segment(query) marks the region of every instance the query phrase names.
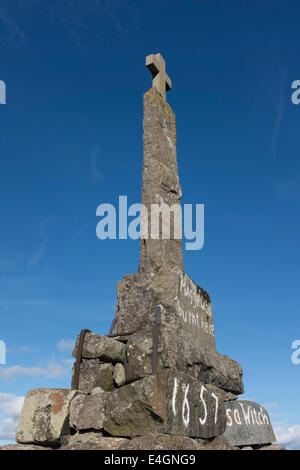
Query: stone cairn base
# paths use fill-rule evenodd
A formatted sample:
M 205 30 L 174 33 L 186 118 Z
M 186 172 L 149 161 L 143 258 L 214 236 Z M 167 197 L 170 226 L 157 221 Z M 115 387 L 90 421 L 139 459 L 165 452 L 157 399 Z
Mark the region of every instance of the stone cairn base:
M 255 403 L 238 400 L 236 395 L 209 384 L 202 383 L 188 374 L 173 369 L 165 369 L 127 383 L 128 355 L 133 348 L 132 341 L 128 346 L 128 336 L 113 338 L 86 332 L 84 338 L 79 336 L 73 353 L 75 357 L 80 353 L 73 370 L 73 383 L 77 380 L 77 389 L 39 389 L 30 391 L 26 397 L 22 411 L 16 438 L 18 445 L 2 446 L 1 450 L 183 450 L 282 450 L 282 446 L 271 444 L 275 440 L 267 412 Z M 146 338 L 143 344 L 139 344 L 136 360 L 143 364 L 152 358 L 152 346 Z

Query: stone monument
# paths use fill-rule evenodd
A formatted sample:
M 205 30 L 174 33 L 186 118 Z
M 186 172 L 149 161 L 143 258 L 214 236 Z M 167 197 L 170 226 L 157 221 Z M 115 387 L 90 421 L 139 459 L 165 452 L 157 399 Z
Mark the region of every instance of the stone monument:
M 281 448 L 271 444 L 275 439 L 269 417 L 265 409 L 258 404 L 237 399 L 244 391 L 241 365 L 216 350 L 213 314 L 209 294 L 199 286 L 183 271 L 182 232 L 180 212 L 181 188 L 178 175 L 176 148 L 176 127 L 174 114 L 166 99 L 166 93 L 172 86 L 163 57 L 159 53 L 146 56 L 146 65 L 153 77 L 152 88 L 144 94 L 142 203 L 139 269 L 137 273 L 124 276 L 118 285 L 116 313 L 109 336 L 102 336 L 84 329 L 79 336 L 73 354 L 76 358 L 71 390 L 49 389 L 32 390 L 26 396 L 16 437 L 20 449 L 26 447 L 61 449 L 119 449 L 123 450 L 146 449 L 186 449 L 196 450 Z M 167 228 L 163 221 L 163 216 L 167 217 Z

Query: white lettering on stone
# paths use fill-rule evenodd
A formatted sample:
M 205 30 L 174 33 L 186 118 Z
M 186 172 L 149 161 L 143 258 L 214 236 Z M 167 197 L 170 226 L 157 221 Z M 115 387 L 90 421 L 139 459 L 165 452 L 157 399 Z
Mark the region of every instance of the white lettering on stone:
M 202 385 L 200 395 L 200 399 L 203 404 L 204 408 L 204 418 L 200 418 L 199 416 L 199 421 L 201 425 L 204 425 L 206 423 L 207 417 L 207 408 L 206 403 L 203 397 L 203 394 L 205 390 L 206 392 L 206 388 Z
M 238 409 L 235 409 L 233 414 L 236 424 L 241 425 L 242 425 L 242 423 L 240 415 Z
M 257 417 L 257 413 L 255 409 L 252 411 L 254 412 L 255 420 L 256 424 L 259 425 L 260 425 Z
M 188 298 L 191 306 L 195 308 L 200 308 L 206 312 L 209 317 L 212 317 L 211 307 L 209 303 L 199 292 L 197 286 L 186 274 L 181 272 L 180 275 L 180 292 L 183 296 Z
M 246 406 L 242 403 L 238 402 L 239 405 L 242 412 L 242 416 L 237 408 L 233 410 L 229 408 L 226 410 L 227 424 L 228 426 L 232 426 L 233 424 L 250 426 L 253 425 L 255 426 L 270 425 L 270 421 L 267 414 L 260 405 L 259 411 L 250 405 Z M 232 412 L 233 418 L 231 415 Z
M 194 312 L 187 311 L 181 307 L 180 301 L 178 299 L 177 301 L 178 315 L 183 319 L 184 323 L 188 323 L 192 326 L 196 326 L 197 328 L 201 329 L 207 334 L 214 337 L 214 325 L 200 318 L 200 322 L 199 319 L 199 314 Z
M 262 418 L 264 423 L 270 425 L 270 422 L 268 417 L 266 413 L 264 412 L 262 407 L 260 407 L 261 415 L 262 413 Z
M 212 396 L 216 401 L 215 414 L 215 424 L 217 423 L 218 411 L 218 404 L 219 400 L 217 395 L 213 393 L 211 394 Z
M 233 421 L 231 416 L 230 415 L 230 414 L 232 410 L 228 408 L 226 411 L 227 423 L 227 425 L 231 427 L 233 425 Z
M 188 394 L 189 389 L 190 385 L 188 384 L 186 387 L 184 395 L 184 397 L 182 409 L 182 416 L 183 422 L 186 428 L 189 424 L 190 418 L 190 408 L 187 396 Z
M 246 425 L 250 425 L 250 408 L 248 405 L 248 409 L 247 414 L 242 403 L 240 403 L 240 405 L 242 409 L 245 422 Z
M 176 409 L 176 399 L 178 386 L 178 382 L 176 376 L 174 379 L 174 384 L 172 400 L 172 408 L 174 416 L 178 415 L 177 414 Z
M 188 398 L 189 388 L 190 390 L 190 384 L 184 385 L 183 383 L 183 387 L 185 387 L 184 396 L 182 404 L 182 411 L 181 413 L 182 421 L 185 427 L 188 427 L 190 423 L 190 414 L 191 410 Z M 204 398 L 204 392 L 207 392 L 207 390 L 202 384 L 200 394 L 200 400 L 204 408 L 204 417 L 200 418 L 199 419 L 200 424 L 203 425 L 207 422 L 208 416 L 208 411 L 206 402 Z M 177 378 L 174 378 L 174 382 L 172 398 L 172 410 L 175 417 L 177 416 L 177 411 L 176 404 L 178 393 L 178 388 L 179 382 Z M 211 395 L 215 400 L 216 402 L 214 419 L 215 425 L 218 420 L 219 400 L 218 396 L 212 392 Z M 230 421 L 233 422 L 229 416 Z M 227 415 L 228 409 L 226 413 Z

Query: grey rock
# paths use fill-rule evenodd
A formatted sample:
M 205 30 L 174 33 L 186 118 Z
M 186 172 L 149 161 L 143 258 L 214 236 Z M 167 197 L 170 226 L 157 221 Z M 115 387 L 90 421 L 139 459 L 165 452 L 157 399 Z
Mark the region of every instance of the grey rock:
M 23 406 L 16 436 L 16 441 L 21 444 L 35 444 L 50 447 L 58 447 L 60 437 L 65 434 L 69 434 L 69 414 L 70 404 L 72 400 L 76 395 L 78 391 L 62 389 L 37 389 L 29 392 L 26 396 Z
M 246 451 L 249 450 L 254 450 L 252 446 L 244 446 L 243 448 L 242 446 L 240 450 Z
M 203 382 L 212 384 L 221 389 L 232 392 L 236 394 L 240 394 L 244 392 L 244 388 L 242 380 L 243 371 L 239 363 L 226 356 L 219 353 L 210 346 L 199 342 L 192 337 L 183 329 L 175 330 L 168 327 L 162 326 L 160 332 L 163 343 L 163 352 L 162 359 L 164 367 L 175 367 L 184 372 L 187 372 L 197 379 Z
M 18 444 L 9 444 L 11 445 L 0 446 L 0 451 L 30 451 L 35 450 L 40 451 L 49 450 L 53 450 L 53 449 L 49 447 L 49 448 L 41 446 L 34 445 Z
M 202 447 L 204 447 L 206 445 L 206 441 L 205 439 L 197 438 L 194 440 Z
M 142 202 L 148 211 L 148 221 L 150 227 L 151 211 L 151 204 L 155 204 L 163 202 L 171 206 L 174 204 L 180 204 L 181 190 L 178 175 L 178 171 L 176 149 L 176 129 L 175 116 L 170 106 L 155 88 L 151 88 L 144 96 L 143 141 L 143 169 Z M 159 231 L 160 239 L 154 239 L 150 237 L 146 238 L 141 237 L 140 244 L 140 264 L 139 271 L 146 271 L 157 268 L 165 264 L 169 264 L 178 266 L 183 270 L 182 240 L 175 238 L 172 224 L 171 223 L 170 239 L 163 239 Z
M 87 359 L 99 359 L 103 362 L 109 362 L 113 363 L 122 362 L 122 363 L 126 361 L 126 346 L 122 343 L 111 338 L 88 332 L 85 334 L 82 354 L 82 358 Z M 72 355 L 75 357 L 77 356 L 77 352 L 79 337 L 78 335 L 76 342 L 75 348 Z
M 74 428 L 81 431 L 91 429 L 98 430 L 102 429 L 105 416 L 105 403 L 108 395 L 109 394 L 99 387 L 92 389 L 91 394 L 87 395 L 82 394 L 78 395 L 72 400 L 70 408 L 70 427 Z
M 237 450 L 237 448 L 231 445 L 228 441 L 224 436 L 218 436 L 206 443 L 205 448 L 204 446 L 203 450 L 210 450 L 208 451 L 214 450 L 212 451 L 219 450 Z
M 136 437 L 120 446 L 119 450 L 193 450 L 197 451 L 202 449 L 203 446 L 193 439 L 187 437 L 167 435 L 165 434 L 148 434 Z
M 115 387 L 114 388 L 113 376 L 114 368 L 112 364 L 106 363 L 108 364 L 101 364 L 99 367 L 98 383 L 101 388 L 106 391 L 110 391 L 114 389 Z
M 126 374 L 124 366 L 120 363 L 118 363 L 114 366 L 113 373 L 113 379 L 117 386 L 119 387 L 123 386 L 126 382 Z
M 237 400 L 235 401 L 225 402 L 225 409 L 227 420 L 226 430 L 224 435 L 232 445 L 243 446 L 268 444 L 276 441 L 268 413 L 262 406 L 255 402 L 244 400 Z
M 127 382 L 130 382 L 147 376 L 152 374 L 152 361 L 153 343 L 153 339 L 149 331 L 142 330 L 130 336 L 127 345 L 127 364 L 125 364 Z M 159 338 L 158 357 L 158 370 L 163 369 L 162 356 L 162 340 L 160 334 Z
M 107 391 L 114 389 L 113 376 L 113 365 L 109 363 L 103 363 L 98 359 L 91 359 L 87 360 L 85 359 L 80 363 L 80 368 L 78 390 L 86 393 L 90 393 L 95 387 L 100 387 Z M 73 375 L 74 373 L 74 367 L 73 369 Z
M 76 434 L 70 437 L 68 442 L 63 444 L 59 450 L 117 450 L 122 444 L 126 444 L 128 441 L 127 439 L 123 438 L 103 437 L 101 433 L 96 433 L 88 432 L 90 433 Z
M 238 396 L 230 392 L 227 392 L 226 394 L 225 401 L 233 401 L 238 399 Z
M 261 447 L 257 450 L 266 450 L 270 451 L 279 450 L 287 450 L 284 446 L 277 444 L 269 444 L 271 445 Z
M 145 430 L 151 434 L 168 434 L 189 437 L 195 437 L 208 438 L 223 434 L 225 429 L 224 392 L 211 385 L 206 385 L 181 372 L 172 370 L 165 370 L 151 376 L 136 381 L 112 392 L 106 400 L 106 417 L 103 427 L 106 432 L 113 436 L 136 436 L 144 434 Z
M 237 395 L 243 393 L 242 372 L 241 366 L 234 360 L 217 352 L 215 346 L 214 330 L 211 304 L 208 294 L 198 286 L 185 274 L 178 267 L 166 266 L 161 267 L 157 272 L 126 275 L 118 285 L 118 297 L 115 333 L 131 330 L 140 330 L 129 337 L 127 353 L 128 363 L 125 364 L 127 381 L 135 380 L 152 373 L 152 339 L 157 305 L 162 305 L 161 322 L 159 330 L 159 353 L 158 357 L 159 369 L 168 368 L 176 368 L 191 375 L 202 382 L 209 383 Z

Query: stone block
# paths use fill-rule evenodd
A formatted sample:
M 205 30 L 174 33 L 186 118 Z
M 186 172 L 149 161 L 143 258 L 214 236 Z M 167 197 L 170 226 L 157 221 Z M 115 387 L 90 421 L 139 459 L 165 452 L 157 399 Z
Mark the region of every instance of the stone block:
M 8 444 L 10 445 L 0 446 L 0 451 L 38 451 L 53 450 L 53 449 L 49 447 L 49 448 L 41 446 L 34 445 L 18 444 Z
M 203 449 L 203 446 L 193 439 L 187 437 L 167 435 L 165 434 L 147 434 L 140 436 L 136 437 L 126 442 L 120 446 L 119 450 L 192 450 L 197 451 Z
M 258 450 L 276 451 L 277 450 L 288 450 L 285 447 L 277 444 L 269 444 L 271 445 L 264 446 L 259 448 Z
M 113 436 L 134 436 L 143 435 L 146 431 L 151 434 L 166 434 L 189 437 L 208 438 L 223 434 L 225 427 L 224 392 L 211 385 L 206 385 L 181 372 L 172 370 L 165 370 L 151 376 L 136 381 L 112 392 L 106 400 L 106 416 L 103 427 L 106 432 Z
M 114 390 L 113 373 L 113 365 L 109 363 L 103 363 L 98 359 L 83 359 L 80 365 L 79 381 L 78 386 L 78 390 L 86 393 L 90 393 L 94 388 L 99 387 L 107 391 Z M 74 367 L 73 369 L 73 375 L 74 373 Z
M 232 450 L 240 450 L 236 447 L 232 446 L 224 436 L 218 436 L 207 442 L 203 449 L 204 450 L 214 451 L 219 450 L 227 450 L 225 451 Z
M 161 314 L 159 332 L 158 369 L 169 368 L 178 368 L 181 372 L 188 373 L 198 380 L 207 383 L 211 383 L 217 387 L 237 395 L 244 392 L 242 377 L 243 372 L 241 366 L 234 360 L 217 352 L 215 346 L 214 327 L 212 309 L 209 295 L 192 281 L 186 274 L 177 267 L 164 265 L 157 272 L 147 273 L 143 272 L 138 274 L 125 276 L 118 286 L 118 296 L 115 332 L 119 333 L 123 331 L 134 330 L 140 330 L 129 337 L 127 353 L 128 364 L 125 364 L 128 382 L 152 374 L 152 344 L 153 328 L 156 318 L 157 305 L 161 305 Z
M 35 444 L 44 446 L 55 447 L 59 446 L 59 440 L 62 435 L 69 433 L 69 412 L 72 399 L 76 396 L 78 392 L 74 390 L 60 389 L 37 389 L 29 392 L 26 396 L 23 406 L 16 436 L 16 441 L 21 444 Z
M 224 403 L 227 420 L 226 429 L 224 435 L 232 445 L 241 446 L 247 446 L 268 444 L 276 441 L 268 413 L 262 406 L 255 402 L 244 400 L 237 400 Z
M 83 394 L 79 394 L 72 400 L 70 408 L 70 427 L 80 431 L 89 430 L 89 429 L 100 430 L 102 429 L 105 416 L 105 403 L 108 395 L 109 394 L 99 387 L 92 389 L 92 393 L 87 395 Z
M 87 332 L 84 338 L 82 354 L 82 358 L 87 359 L 98 359 L 102 362 L 115 363 L 119 362 L 124 363 L 126 360 L 126 347 L 124 344 L 109 337 Z M 76 341 L 75 348 L 72 355 L 75 357 L 77 356 L 77 350 L 78 346 L 79 336 L 78 336 Z
M 59 450 L 119 450 L 120 446 L 126 444 L 129 440 L 125 438 L 103 437 L 101 433 L 97 433 L 87 432 L 89 433 L 77 434 L 74 435 L 69 438 L 67 443 L 64 443 Z
M 113 379 L 116 385 L 119 387 L 123 386 L 126 382 L 126 372 L 124 367 L 121 363 L 117 363 L 114 367 L 113 372 Z

